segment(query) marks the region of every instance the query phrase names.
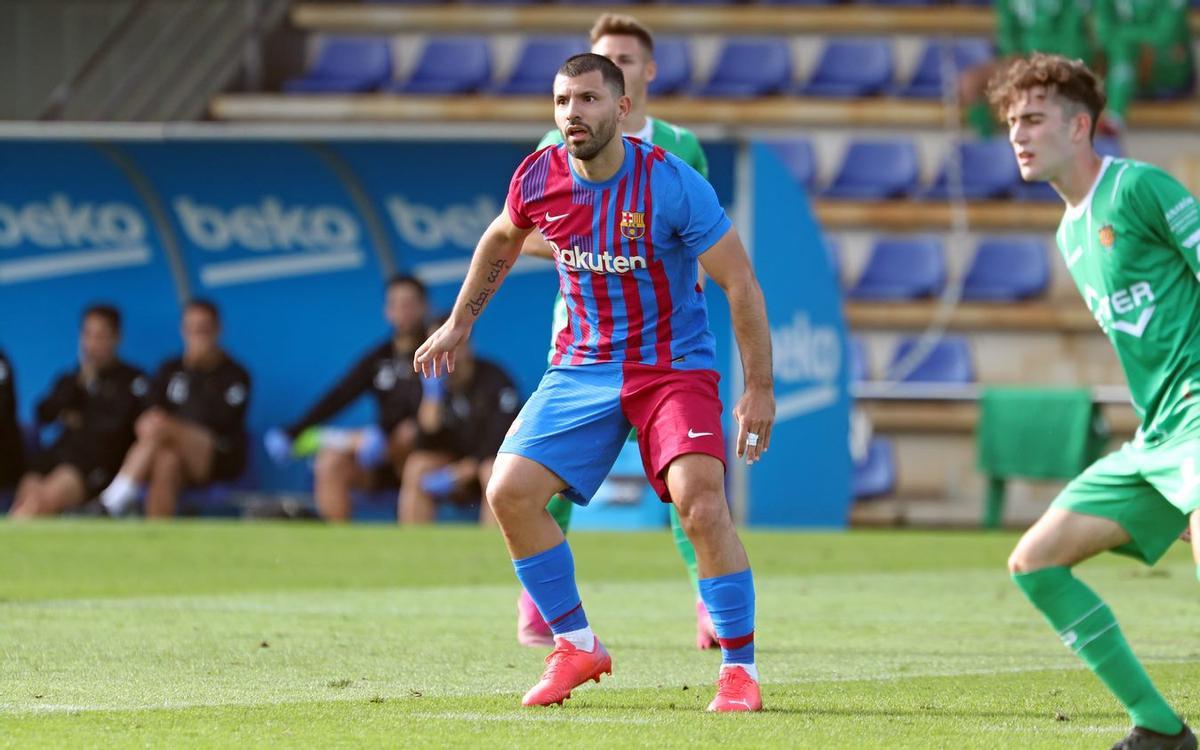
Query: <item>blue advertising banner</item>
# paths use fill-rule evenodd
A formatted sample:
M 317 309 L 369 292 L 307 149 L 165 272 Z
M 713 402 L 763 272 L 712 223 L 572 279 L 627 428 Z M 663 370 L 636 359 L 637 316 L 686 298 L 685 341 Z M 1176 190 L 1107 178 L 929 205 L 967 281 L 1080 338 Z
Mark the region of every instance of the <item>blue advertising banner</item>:
M 144 369 L 155 366 L 159 357 L 177 341 L 177 297 L 160 236 L 143 199 L 117 164 L 98 148 L 88 144 L 0 141 L 0 347 L 7 351 L 16 371 L 22 419 L 32 420 L 33 405 L 44 396 L 56 375 L 77 365 L 78 316 L 87 305 L 98 302 L 114 303 L 126 318 L 121 356 Z
M 126 144 L 121 147 L 154 186 L 177 239 L 192 294 L 215 301 L 223 313 L 225 346 L 251 373 L 253 378 L 249 422 L 254 435 L 296 419 L 366 350 L 389 334 L 382 312 L 384 275 L 376 248 L 357 207 L 334 171 L 311 149 L 301 144 L 279 143 L 198 142 L 185 143 Z M 307 480 L 302 466 L 281 473 L 258 453 L 254 464 L 264 485 L 299 487 Z M 363 401 L 340 421 L 362 424 L 373 420 L 373 412 Z
M 851 461 L 849 453 L 850 399 L 848 381 L 846 334 L 836 277 L 805 195 L 767 145 L 754 143 L 749 147 L 753 171 L 752 196 L 739 196 L 752 201 L 754 263 L 765 297 L 773 347 L 777 413 L 769 454 L 748 470 L 748 524 L 763 526 L 804 526 L 845 527 L 851 495 Z
M 330 150 L 343 160 L 362 185 L 388 236 L 397 268 L 417 276 L 428 284 L 435 312 L 448 311 L 455 300 L 480 235 L 502 211 L 512 173 L 535 144 L 500 142 L 472 143 L 436 142 L 432 143 L 349 143 L 332 145 Z M 525 398 L 533 391 L 544 372 L 551 333 L 552 304 L 559 284 L 551 262 L 522 256 L 474 329 L 472 342 L 477 354 L 502 364 L 515 380 Z

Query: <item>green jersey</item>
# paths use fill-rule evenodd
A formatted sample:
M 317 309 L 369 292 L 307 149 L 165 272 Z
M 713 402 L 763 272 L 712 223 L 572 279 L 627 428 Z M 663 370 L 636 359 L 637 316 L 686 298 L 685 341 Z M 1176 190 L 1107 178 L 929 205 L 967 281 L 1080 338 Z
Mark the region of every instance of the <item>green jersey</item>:
M 680 158 L 707 179 L 708 175 L 708 165 L 706 156 L 696 136 L 689 130 L 655 118 L 647 117 L 647 125 L 637 134 L 626 134 L 646 141 L 647 134 L 651 143 Z M 568 316 L 565 302 L 560 293 L 556 296 L 554 307 L 551 344 L 549 358 L 554 358 L 554 336 L 567 325 Z M 557 128 L 547 132 L 538 143 L 538 149 L 563 142 L 562 134 Z
M 1078 58 L 1090 63 L 1093 58 L 1093 49 L 1086 23 L 1092 6 L 1090 0 L 994 0 L 997 25 L 996 44 L 1000 56 L 1023 55 L 1036 51 L 1060 54 L 1072 59 Z
M 1131 160 L 1106 158 L 1088 196 L 1078 206 L 1068 207 L 1055 237 L 1068 269 L 1091 312 L 1112 343 L 1130 387 L 1134 407 L 1142 421 L 1140 431 L 1145 442 L 1152 445 L 1169 435 L 1200 426 L 1200 204 L 1179 182 L 1155 166 Z

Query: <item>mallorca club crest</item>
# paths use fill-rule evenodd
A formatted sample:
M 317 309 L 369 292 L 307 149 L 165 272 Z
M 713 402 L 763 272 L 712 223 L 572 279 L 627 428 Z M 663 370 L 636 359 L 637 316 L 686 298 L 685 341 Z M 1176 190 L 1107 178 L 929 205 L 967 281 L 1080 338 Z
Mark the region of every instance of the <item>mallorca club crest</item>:
M 1109 223 L 1099 229 L 1099 240 L 1100 244 L 1104 249 L 1109 250 L 1114 246 L 1116 235 L 1114 227 Z
M 642 238 L 645 232 L 644 212 L 621 211 L 620 232 L 626 239 L 636 240 Z

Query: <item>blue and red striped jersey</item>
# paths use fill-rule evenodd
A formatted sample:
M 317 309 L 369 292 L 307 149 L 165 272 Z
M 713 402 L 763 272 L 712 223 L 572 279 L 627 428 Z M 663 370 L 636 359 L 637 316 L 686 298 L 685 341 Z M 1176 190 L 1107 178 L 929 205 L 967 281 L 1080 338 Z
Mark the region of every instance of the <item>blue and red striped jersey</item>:
M 697 258 L 730 231 L 731 223 L 709 183 L 686 163 L 658 147 L 625 137 L 625 160 L 613 177 L 601 183 L 590 182 L 573 171 L 565 145 L 546 146 L 525 159 L 514 173 L 506 200 L 509 219 L 520 228 L 537 227 L 553 248 L 561 291 L 569 310 L 568 323 L 556 336 L 551 366 L 578 365 L 605 362 L 632 362 L 679 369 L 712 369 L 715 364 L 715 340 L 709 329 L 705 299 L 697 283 Z

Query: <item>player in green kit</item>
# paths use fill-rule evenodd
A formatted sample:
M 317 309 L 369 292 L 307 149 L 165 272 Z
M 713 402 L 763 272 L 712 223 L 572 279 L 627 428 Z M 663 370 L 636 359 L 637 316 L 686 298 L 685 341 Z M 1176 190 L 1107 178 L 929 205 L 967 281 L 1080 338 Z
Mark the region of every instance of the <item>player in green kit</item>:
M 1195 750 L 1197 738 L 1162 697 L 1131 650 L 1107 605 L 1071 572 L 1074 565 L 1105 551 L 1121 552 L 1153 565 L 1200 514 L 1200 317 L 1200 204 L 1179 182 L 1152 165 L 1124 159 L 1099 158 L 1091 141 L 1106 98 L 1094 74 L 1081 62 L 1054 55 L 1036 54 L 1013 62 L 992 81 L 988 95 L 1006 123 L 1022 176 L 1027 181 L 1049 181 L 1068 205 L 1056 235 L 1062 258 L 1089 308 L 1118 353 L 1141 423 L 1134 440 L 1096 462 L 1071 482 L 1017 544 L 1008 563 L 1014 581 L 1065 642 L 1103 682 L 1127 710 L 1135 726 L 1114 750 Z
M 1097 0 L 1094 11 L 1095 35 L 1107 62 L 1106 88 L 1108 96 L 1108 124 L 1113 132 L 1122 131 L 1130 103 L 1135 94 L 1181 93 L 1192 86 L 1194 63 L 1188 17 L 1188 4 L 1186 0 Z
M 591 51 L 608 58 L 618 66 L 624 74 L 626 93 L 631 101 L 631 110 L 623 125 L 623 135 L 650 142 L 679 157 L 707 179 L 708 173 L 707 160 L 698 140 L 691 131 L 646 115 L 649 82 L 655 78 L 656 70 L 653 54 L 653 38 L 649 30 L 629 15 L 605 14 L 597 19 L 590 32 Z M 697 647 L 706 649 L 718 646 L 715 630 L 700 598 L 695 550 L 682 528 L 675 507 L 671 505 L 669 510 L 675 544 L 686 565 L 696 597 L 697 627 Z M 518 641 L 530 646 L 553 645 L 551 632 L 526 593 L 522 592 L 518 605 Z M 546 507 L 565 534 L 569 526 L 573 503 L 560 496 L 555 496 Z M 550 259 L 554 257 L 549 246 L 536 231 L 527 240 L 521 252 Z M 559 294 L 555 299 L 550 354 L 554 352 L 553 337 L 567 323 L 567 309 Z M 556 128 L 546 133 L 538 144 L 538 148 L 562 142 L 562 133 Z

